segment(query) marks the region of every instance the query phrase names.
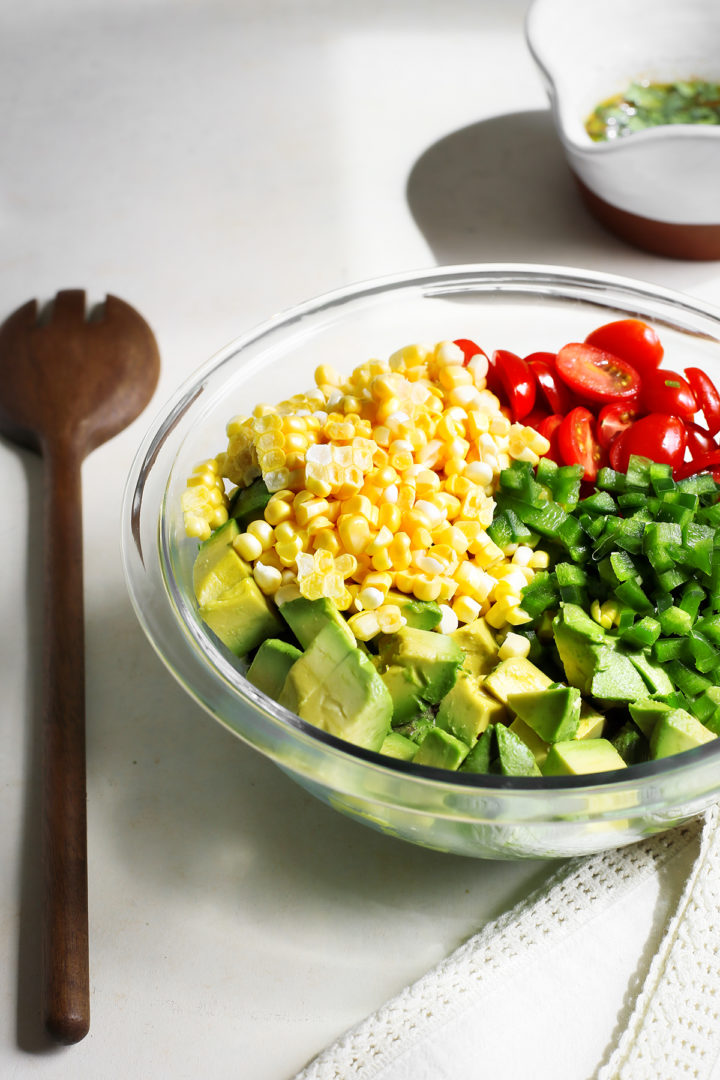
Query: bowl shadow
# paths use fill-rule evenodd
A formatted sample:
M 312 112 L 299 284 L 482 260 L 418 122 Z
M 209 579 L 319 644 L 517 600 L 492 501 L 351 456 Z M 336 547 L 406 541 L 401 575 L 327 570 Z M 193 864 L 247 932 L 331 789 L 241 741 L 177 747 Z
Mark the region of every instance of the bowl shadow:
M 532 262 L 606 270 L 610 260 L 614 272 L 637 276 L 656 276 L 661 267 L 668 284 L 682 288 L 709 275 L 695 264 L 671 261 L 630 247 L 605 229 L 587 211 L 568 166 L 548 109 L 509 113 L 487 119 L 448 134 L 425 150 L 412 167 L 405 190 L 410 211 L 440 265 L 483 262 Z

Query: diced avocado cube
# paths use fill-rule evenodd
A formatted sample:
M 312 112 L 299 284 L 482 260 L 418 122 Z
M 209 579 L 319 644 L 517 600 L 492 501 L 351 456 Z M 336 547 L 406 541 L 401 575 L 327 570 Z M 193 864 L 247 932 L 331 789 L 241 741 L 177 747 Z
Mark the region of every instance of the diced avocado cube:
M 301 651 L 291 644 L 282 640 L 272 638 L 262 642 L 247 672 L 247 680 L 273 700 L 277 700 L 281 693 L 290 668 L 301 655 Z
M 607 646 L 592 646 L 596 654 L 596 666 L 591 678 L 589 690 L 590 695 L 600 700 L 619 702 L 623 701 L 630 702 L 649 696 L 650 690 L 629 657 Z
M 398 631 L 381 637 L 378 650 L 381 670 L 397 666 L 404 668 L 417 688 L 416 695 L 420 701 L 438 704 L 455 683 L 457 673 L 463 662 L 464 656 L 462 650 L 449 636 L 405 626 Z
M 633 723 L 628 721 L 618 732 L 612 740 L 613 745 L 628 766 L 646 761 L 649 757 L 649 747 L 647 739 Z
M 251 573 L 251 568 L 234 549 L 232 545 L 234 539 L 239 533 L 237 522 L 231 518 L 218 529 L 199 547 L 193 567 L 193 589 L 198 603 L 201 607 L 212 602 L 231 589 Z
M 200 607 L 199 612 L 202 619 L 229 650 L 238 656 L 245 656 L 269 637 L 275 637 L 282 629 L 280 622 L 252 577 L 244 577 L 232 588 L 224 592 L 216 599 Z
M 303 649 L 307 649 L 323 628 L 329 624 L 336 626 L 345 637 L 350 647 L 355 647 L 356 640 L 350 627 L 335 605 L 329 598 L 323 597 L 312 601 L 302 596 L 281 605 L 279 610 Z
M 564 775 L 582 775 L 613 770 L 626 767 L 626 764 L 611 742 L 603 738 L 575 740 L 555 743 L 550 749 L 542 769 L 543 776 Z
M 653 760 L 676 754 L 714 740 L 717 736 L 709 730 L 688 712 L 682 709 L 675 709 L 661 716 L 656 723 L 650 737 L 650 750 Z
M 388 691 L 373 664 L 359 648 L 349 645 L 341 629 L 329 622 L 290 669 L 279 699 L 280 704 L 297 713 L 302 719 L 354 744 L 375 750 L 380 749 L 389 730 L 392 713 L 392 700 Z
M 395 590 L 389 590 L 386 597 L 385 603 L 398 606 L 408 627 L 430 631 L 436 629 L 442 619 L 442 613 L 439 606 L 436 602 L 418 600 L 411 596 Z
M 507 720 L 507 711 L 503 705 L 483 690 L 476 679 L 461 669 L 454 685 L 441 701 L 436 720 L 438 727 L 447 730 L 471 746 L 490 723 Z
M 524 657 L 512 657 L 500 662 L 490 674 L 484 679 L 483 687 L 495 696 L 500 702 L 507 705 L 509 695 L 525 693 L 547 689 L 552 684 L 552 680 L 533 664 Z
M 646 699 L 629 703 L 629 712 L 638 729 L 649 739 L 657 721 L 664 715 L 672 711 L 669 705 L 663 702 L 650 699 Z
M 415 757 L 418 747 L 415 742 L 398 732 L 392 731 L 386 735 L 379 752 L 387 756 L 400 760 L 410 761 Z
M 237 520 L 239 526 L 242 530 L 246 530 L 248 525 L 253 521 L 263 517 L 265 508 L 271 497 L 271 493 L 268 489 L 262 477 L 258 477 L 246 487 L 239 487 L 233 495 L 229 511 L 232 518 Z
M 541 773 L 531 749 L 513 732 L 503 724 L 499 724 L 495 729 L 498 749 L 498 762 L 500 771 L 503 775 L 512 776 L 540 776 Z
M 490 725 L 481 735 L 475 745 L 460 766 L 460 771 L 484 774 L 491 772 L 491 762 L 493 757 L 495 742 L 495 730 L 494 725 Z
M 545 742 L 535 731 L 517 716 L 509 726 L 509 730 L 519 737 L 531 751 L 538 766 L 542 766 L 549 749 L 549 743 Z
M 605 629 L 581 608 L 575 604 L 563 603 L 556 621 L 565 628 L 590 641 L 602 643 L 606 637 Z
M 629 659 L 643 679 L 650 693 L 654 695 L 670 694 L 674 688 L 673 684 L 667 674 L 660 665 L 654 663 L 650 660 L 645 652 L 635 651 L 627 654 Z
M 484 618 L 481 617 L 455 631 L 450 635 L 453 641 L 464 651 L 463 669 L 476 678 L 487 674 L 495 667 L 499 648 L 494 635 Z
M 422 716 L 427 710 L 428 706 L 421 696 L 422 687 L 417 684 L 410 668 L 396 664 L 388 667 L 380 673 L 382 679 L 390 694 L 393 706 L 392 722 L 394 727 L 405 724 L 417 717 Z
M 508 695 L 508 706 L 513 711 L 546 742 L 550 743 L 576 738 L 580 720 L 581 695 L 578 688 L 557 685 L 538 692 L 515 693 Z
M 452 770 L 457 770 L 469 753 L 469 747 L 462 740 L 458 739 L 449 732 L 433 727 L 427 733 L 420 743 L 413 759 L 414 763 Z
M 602 737 L 606 723 L 606 719 L 604 715 L 587 702 L 583 701 L 581 705 L 579 726 L 575 738 L 578 739 L 589 739 Z

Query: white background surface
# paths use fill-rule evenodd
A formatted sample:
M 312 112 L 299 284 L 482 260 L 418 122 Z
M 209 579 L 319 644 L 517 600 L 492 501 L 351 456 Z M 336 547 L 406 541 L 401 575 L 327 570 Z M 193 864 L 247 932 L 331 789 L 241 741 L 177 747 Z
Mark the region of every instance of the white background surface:
M 185 696 L 148 647 L 126 597 L 119 552 L 119 502 L 135 446 L 159 406 L 181 380 L 227 341 L 281 309 L 340 284 L 403 269 L 464 261 L 534 261 L 614 271 L 680 289 L 720 305 L 720 264 L 668 262 L 624 247 L 587 217 L 567 175 L 523 35 L 524 1 L 312 0 L 149 0 L 27 0 L 5 3 L 0 17 L 0 318 L 33 296 L 48 300 L 59 288 L 86 287 L 92 300 L 114 292 L 139 308 L 156 331 L 164 364 L 161 384 L 151 408 L 130 430 L 93 454 L 84 467 L 87 664 L 88 788 L 92 1019 L 89 1037 L 74 1049 L 45 1044 L 39 1028 L 37 795 L 35 761 L 40 613 L 40 463 L 0 440 L 0 701 L 0 1076 L 91 1079 L 219 1077 L 284 1080 L 327 1044 L 545 879 L 550 865 L 476 862 L 422 851 L 347 821 L 315 801 L 208 718 Z M 623 995 L 599 985 L 591 1029 L 598 1047 L 611 1037 Z M 496 1043 L 504 1055 L 521 1036 L 511 1015 L 513 1039 Z M 557 1076 L 551 1060 L 540 1060 L 536 1077 Z

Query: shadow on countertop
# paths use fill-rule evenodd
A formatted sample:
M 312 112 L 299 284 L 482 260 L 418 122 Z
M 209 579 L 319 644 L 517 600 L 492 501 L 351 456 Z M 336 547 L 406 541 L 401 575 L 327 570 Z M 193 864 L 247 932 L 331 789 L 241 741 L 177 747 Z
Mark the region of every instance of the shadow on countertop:
M 450 133 L 426 149 L 413 166 L 406 187 L 408 206 L 439 265 L 486 262 L 518 262 L 573 266 L 657 281 L 667 287 L 687 290 L 707 278 L 711 270 L 696 263 L 661 258 L 626 245 L 598 224 L 585 209 L 555 131 L 549 109 L 509 113 L 484 120 Z

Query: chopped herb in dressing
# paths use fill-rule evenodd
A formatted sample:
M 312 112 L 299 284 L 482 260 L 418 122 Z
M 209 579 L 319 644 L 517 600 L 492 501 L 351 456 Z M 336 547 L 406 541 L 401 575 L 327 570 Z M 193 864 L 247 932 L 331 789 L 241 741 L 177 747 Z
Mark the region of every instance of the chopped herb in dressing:
M 593 141 L 605 141 L 627 136 L 637 131 L 651 127 L 673 124 L 720 124 L 720 83 L 697 79 L 669 83 L 633 82 L 624 93 L 619 94 L 599 104 L 587 121 L 585 127 Z

